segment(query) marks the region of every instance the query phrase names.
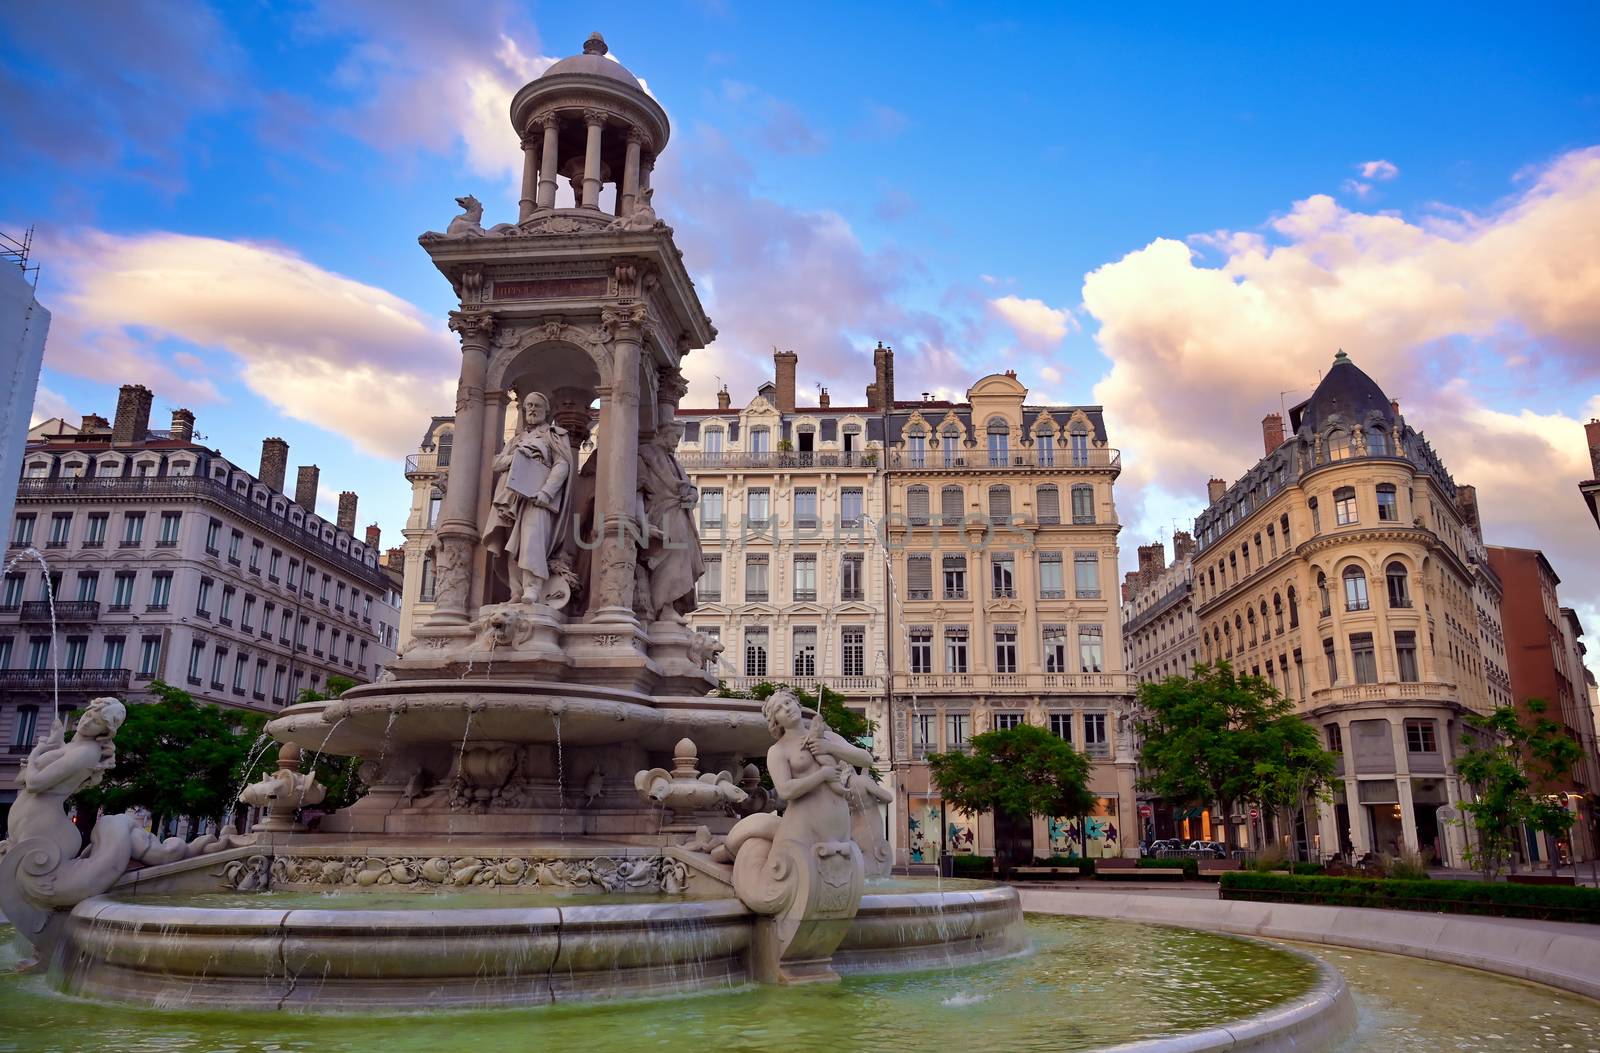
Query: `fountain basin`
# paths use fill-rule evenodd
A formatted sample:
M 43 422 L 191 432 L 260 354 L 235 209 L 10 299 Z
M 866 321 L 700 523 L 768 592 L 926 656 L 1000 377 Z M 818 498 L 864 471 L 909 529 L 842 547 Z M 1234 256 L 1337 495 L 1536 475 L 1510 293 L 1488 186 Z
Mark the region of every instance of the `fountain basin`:
M 406 909 L 362 909 L 363 891 L 322 896 L 326 906 L 306 907 L 306 894 L 255 893 L 256 907 L 232 894 L 223 906 L 208 905 L 208 894 L 144 901 L 108 895 L 85 900 L 73 910 L 64 942 L 51 965 L 52 983 L 67 994 L 160 1007 L 180 1002 L 203 1006 L 341 1012 L 400 1007 L 488 1008 L 696 991 L 744 984 L 756 917 L 736 899 L 693 899 L 653 894 L 599 898 L 559 893 L 534 894 L 524 906 L 517 891 L 494 894 L 408 893 Z M 1013 888 L 993 887 L 951 892 L 893 892 L 866 896 L 835 959 L 842 971 L 859 974 L 961 964 L 1018 952 L 1026 946 L 1019 901 Z

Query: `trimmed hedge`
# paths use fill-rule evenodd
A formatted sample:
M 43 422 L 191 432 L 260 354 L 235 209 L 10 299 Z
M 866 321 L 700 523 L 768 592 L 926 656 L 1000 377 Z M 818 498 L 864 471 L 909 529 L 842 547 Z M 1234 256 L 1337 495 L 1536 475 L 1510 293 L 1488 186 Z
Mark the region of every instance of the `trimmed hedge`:
M 1221 899 L 1297 903 L 1497 916 L 1600 924 L 1600 890 L 1569 886 L 1516 885 L 1507 883 L 1449 880 L 1411 880 L 1265 874 L 1240 871 L 1221 874 Z
M 1091 858 L 1075 856 L 1053 856 L 1043 859 L 1035 860 L 1033 865 L 1056 867 L 1072 867 L 1078 869 L 1080 876 L 1092 876 L 1095 872 L 1095 861 Z
M 952 855 L 952 875 L 956 877 L 975 877 L 988 878 L 993 876 L 994 870 L 994 861 L 992 857 L 977 855 L 958 855 Z
M 1190 858 L 1183 858 L 1165 859 L 1144 857 L 1137 860 L 1137 867 L 1143 869 L 1151 868 L 1172 869 L 1183 869 L 1185 879 L 1192 880 L 1199 880 L 1198 860 Z

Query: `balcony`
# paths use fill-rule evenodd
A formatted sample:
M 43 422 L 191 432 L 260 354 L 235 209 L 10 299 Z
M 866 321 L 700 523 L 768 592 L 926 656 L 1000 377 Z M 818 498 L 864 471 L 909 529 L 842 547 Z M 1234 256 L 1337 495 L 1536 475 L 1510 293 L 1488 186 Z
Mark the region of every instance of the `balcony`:
M 55 620 L 57 624 L 91 623 L 99 619 L 100 611 L 100 602 L 91 600 L 57 600 L 55 604 Z M 50 603 L 46 601 L 28 601 L 21 604 L 20 611 L 20 622 L 47 624 L 51 621 Z
M 1325 705 L 1361 702 L 1452 701 L 1457 699 L 1458 693 L 1455 685 L 1441 682 L 1400 682 L 1400 683 L 1344 685 L 1312 691 L 1309 702 L 1313 708 Z
M 986 450 L 962 451 L 953 456 L 930 452 L 920 456 L 914 452 L 890 451 L 887 464 L 891 470 L 944 471 L 955 469 L 1004 471 L 1014 469 L 1078 471 L 1093 470 L 1120 470 L 1120 451 L 1112 448 L 1094 448 L 1083 453 L 1055 450 L 1041 458 L 1036 450 L 1015 450 L 991 456 Z
M 62 692 L 83 693 L 121 693 L 128 688 L 132 674 L 126 669 L 69 669 L 59 671 L 59 687 Z M 56 683 L 56 674 L 49 669 L 0 669 L 0 690 L 24 690 L 51 691 Z
M 794 602 L 815 602 L 817 598 L 817 591 L 814 589 L 804 589 L 796 588 L 793 593 L 793 598 Z
M 1133 676 L 1122 673 L 928 673 L 924 674 L 896 674 L 893 687 L 897 694 L 935 695 L 940 694 L 968 694 L 976 692 L 1008 692 L 1012 691 L 1058 693 L 1131 694 L 1136 686 Z
M 849 695 L 880 694 L 884 691 L 886 678 L 878 675 L 846 676 L 805 676 L 783 677 L 775 676 L 734 676 L 721 678 L 724 685 L 733 690 L 748 691 L 763 683 L 782 684 L 814 693 L 819 685 L 839 693 Z

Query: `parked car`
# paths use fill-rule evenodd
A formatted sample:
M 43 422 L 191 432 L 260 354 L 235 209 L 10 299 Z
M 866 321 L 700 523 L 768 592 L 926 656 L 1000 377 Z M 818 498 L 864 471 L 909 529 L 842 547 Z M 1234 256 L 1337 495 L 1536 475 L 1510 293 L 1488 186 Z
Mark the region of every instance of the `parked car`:
M 1181 850 L 1183 846 L 1181 841 L 1177 839 L 1158 839 L 1147 842 L 1141 849 L 1141 854 L 1145 856 L 1157 856 L 1160 852 Z
M 1191 851 L 1203 853 L 1208 853 L 1214 858 L 1224 859 L 1229 857 L 1229 852 L 1225 843 L 1213 841 L 1194 840 L 1188 846 Z

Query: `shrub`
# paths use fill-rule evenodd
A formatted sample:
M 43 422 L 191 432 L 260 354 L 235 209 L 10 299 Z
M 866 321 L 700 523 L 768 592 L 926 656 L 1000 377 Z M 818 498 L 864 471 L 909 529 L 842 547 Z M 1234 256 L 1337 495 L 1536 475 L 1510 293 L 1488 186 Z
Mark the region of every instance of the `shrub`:
M 1475 881 L 1385 879 L 1267 874 L 1236 872 L 1221 875 L 1221 899 L 1317 904 L 1512 917 L 1600 924 L 1600 890 L 1571 886 L 1516 885 Z
M 1161 868 L 1166 869 L 1177 868 L 1183 870 L 1185 878 L 1191 880 L 1199 880 L 1199 874 L 1198 861 L 1191 858 L 1162 859 L 1145 857 L 1138 860 L 1137 864 L 1138 868 Z
M 1258 872 L 1269 872 L 1287 869 L 1288 865 L 1287 855 L 1281 846 L 1274 844 L 1266 847 L 1249 862 L 1249 869 Z
M 1392 879 L 1407 880 L 1428 880 L 1429 876 L 1425 859 L 1417 852 L 1406 851 L 1395 857 L 1384 857 L 1385 876 Z
M 994 861 L 991 857 L 979 855 L 953 855 L 952 860 L 952 875 L 958 877 L 991 877 L 993 873 L 993 867 Z
M 1326 873 L 1326 868 L 1321 864 L 1306 862 L 1296 862 L 1291 865 L 1291 872 L 1296 875 L 1309 876 L 1322 875 Z

